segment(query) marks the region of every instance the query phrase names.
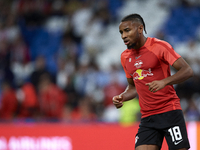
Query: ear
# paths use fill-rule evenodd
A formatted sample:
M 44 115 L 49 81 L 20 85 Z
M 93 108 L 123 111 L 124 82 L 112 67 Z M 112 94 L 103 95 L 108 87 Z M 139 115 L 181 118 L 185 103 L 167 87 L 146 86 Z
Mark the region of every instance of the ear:
M 141 35 L 143 32 L 143 25 L 139 25 L 138 27 L 138 31 Z

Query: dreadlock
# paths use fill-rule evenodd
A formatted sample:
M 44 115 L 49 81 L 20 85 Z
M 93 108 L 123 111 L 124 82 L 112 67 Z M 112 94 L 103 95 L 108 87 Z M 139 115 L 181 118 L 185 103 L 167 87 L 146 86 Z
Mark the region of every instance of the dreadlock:
M 146 34 L 147 34 L 144 21 L 142 17 L 138 14 L 132 14 L 125 16 L 121 21 L 121 22 L 130 21 L 135 21 L 139 22 L 144 26 L 144 30 Z

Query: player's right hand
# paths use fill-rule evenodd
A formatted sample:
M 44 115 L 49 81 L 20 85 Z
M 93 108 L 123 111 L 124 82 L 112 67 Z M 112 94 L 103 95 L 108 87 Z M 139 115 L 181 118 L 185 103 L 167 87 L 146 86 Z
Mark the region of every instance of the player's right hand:
M 112 100 L 114 105 L 115 105 L 116 108 L 121 108 L 123 105 L 123 99 L 122 95 L 116 95 L 118 96 L 114 96 Z

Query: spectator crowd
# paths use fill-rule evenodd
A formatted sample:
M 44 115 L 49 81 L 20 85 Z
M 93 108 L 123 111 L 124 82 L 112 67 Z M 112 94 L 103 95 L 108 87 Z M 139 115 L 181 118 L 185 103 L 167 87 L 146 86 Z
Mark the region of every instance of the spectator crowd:
M 98 121 L 103 122 L 136 122 L 140 118 L 138 99 L 136 98 L 134 103 L 130 103 L 124 108 L 120 110 L 115 109 L 112 103 L 112 97 L 124 91 L 127 84 L 124 72 L 120 63 L 108 64 L 109 69 L 105 70 L 100 67 L 97 61 L 97 57 L 103 50 L 100 42 L 109 26 L 118 22 L 117 10 L 126 2 L 122 0 L 24 0 L 2 0 L 0 3 L 0 102 L 0 121 L 43 121 L 84 122 Z M 184 56 L 188 62 L 192 65 L 195 70 L 195 76 L 189 80 L 179 85 L 175 85 L 176 90 L 181 99 L 181 102 L 185 115 L 187 121 L 200 121 L 200 73 L 199 69 L 200 59 L 195 53 L 197 43 L 191 40 L 188 44 L 188 49 L 192 51 Z M 128 109 L 128 117 L 124 116 Z M 127 106 L 133 106 L 134 110 Z

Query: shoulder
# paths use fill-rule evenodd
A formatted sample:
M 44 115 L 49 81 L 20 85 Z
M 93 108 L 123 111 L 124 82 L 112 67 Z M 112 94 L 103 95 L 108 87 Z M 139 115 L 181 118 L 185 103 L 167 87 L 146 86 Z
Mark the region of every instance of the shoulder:
M 125 50 L 121 53 L 121 58 L 126 58 L 130 55 L 131 51 L 132 50 L 127 49 Z
M 152 44 L 151 45 L 156 47 L 159 48 L 172 49 L 173 49 L 172 45 L 167 42 L 166 41 L 155 38 L 151 38 L 152 41 L 151 42 Z
M 170 63 L 171 66 L 174 62 L 176 60 L 180 57 L 182 57 L 177 53 L 176 53 L 172 46 L 168 42 L 161 40 L 160 40 L 156 38 L 152 38 L 152 46 L 151 51 L 160 59 L 165 60 Z
M 128 49 L 124 50 L 121 54 L 121 64 L 124 65 L 126 60 L 130 54 L 131 52 L 131 50 Z

